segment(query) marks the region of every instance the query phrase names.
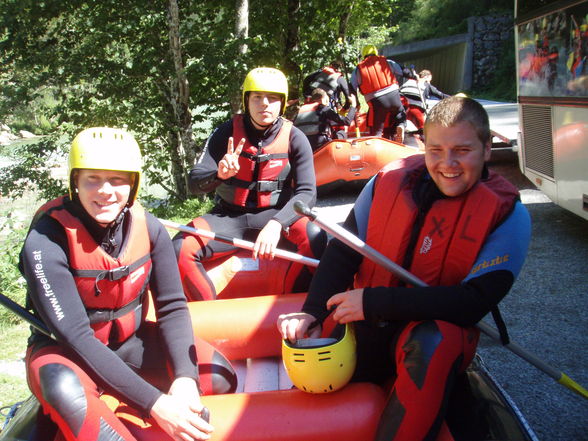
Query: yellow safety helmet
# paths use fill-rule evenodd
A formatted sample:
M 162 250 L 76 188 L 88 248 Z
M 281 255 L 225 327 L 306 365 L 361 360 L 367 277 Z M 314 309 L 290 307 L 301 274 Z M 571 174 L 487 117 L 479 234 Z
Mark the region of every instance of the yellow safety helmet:
M 245 111 L 247 110 L 247 94 L 252 91 L 259 92 L 267 92 L 280 94 L 283 96 L 281 113 L 284 113 L 286 106 L 288 94 L 288 85 L 286 77 L 280 70 L 274 68 L 262 67 L 251 70 L 244 79 L 242 90 L 242 104 Z
M 354 372 L 356 365 L 356 340 L 352 324 L 348 324 L 337 328 L 342 335 L 338 338 L 311 338 L 299 339 L 294 345 L 286 339 L 282 343 L 282 353 L 283 363 L 291 381 L 298 389 L 310 393 L 329 393 L 340 389 L 348 383 Z
M 72 198 L 75 191 L 75 184 L 73 180 L 73 172 L 77 169 L 109 170 L 131 172 L 135 174 L 134 186 L 130 193 L 128 205 L 132 205 L 138 193 L 141 175 L 141 154 L 138 144 L 132 135 L 125 130 L 106 127 L 93 127 L 82 131 L 73 139 L 69 155 L 69 193 Z
M 361 54 L 362 58 L 364 58 L 369 55 L 378 55 L 378 51 L 375 45 L 369 44 L 363 46 Z

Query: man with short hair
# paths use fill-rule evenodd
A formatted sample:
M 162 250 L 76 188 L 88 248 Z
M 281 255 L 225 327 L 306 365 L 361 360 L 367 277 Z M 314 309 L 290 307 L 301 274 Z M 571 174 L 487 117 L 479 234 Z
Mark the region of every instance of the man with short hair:
M 352 381 L 370 381 L 383 386 L 393 382 L 390 396 L 381 416 L 375 440 L 414 441 L 435 439 L 445 423 L 447 403 L 457 376 L 465 370 L 475 355 L 479 334 L 474 325 L 490 312 L 498 319 L 497 305 L 509 291 L 522 267 L 530 239 L 530 222 L 527 209 L 520 203 L 518 190 L 502 177 L 488 170 L 485 164 L 491 153 L 491 134 L 486 110 L 477 102 L 466 97 L 449 97 L 435 106 L 425 124 L 425 152 L 392 163 L 380 172 L 364 187 L 344 225 L 369 245 L 426 283 L 426 287 L 411 286 L 335 238 L 330 241 L 317 269 L 301 312 L 279 316 L 278 326 L 283 337 L 293 341 L 305 336 L 316 337 L 320 334 L 320 325 L 331 312 L 336 323 L 354 323 L 357 339 L 357 366 Z

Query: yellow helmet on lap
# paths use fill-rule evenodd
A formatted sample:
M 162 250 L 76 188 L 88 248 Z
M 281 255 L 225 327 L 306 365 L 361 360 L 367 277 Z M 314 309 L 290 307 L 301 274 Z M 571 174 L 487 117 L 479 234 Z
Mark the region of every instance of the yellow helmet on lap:
M 337 330 L 340 335 L 336 338 L 310 338 L 300 339 L 294 344 L 284 339 L 282 343 L 282 357 L 285 368 L 292 382 L 298 389 L 310 393 L 329 393 L 340 389 L 348 383 L 354 372 L 356 365 L 356 342 L 354 330 L 351 324 L 338 326 Z
M 284 113 L 286 106 L 288 94 L 288 85 L 286 77 L 280 70 L 274 68 L 262 67 L 251 70 L 244 79 L 242 90 L 242 104 L 245 111 L 247 110 L 247 94 L 250 92 L 265 92 L 274 93 L 282 95 L 282 106 L 281 113 Z
M 140 149 L 134 137 L 128 132 L 122 129 L 103 127 L 93 127 L 82 131 L 73 139 L 69 155 L 69 190 L 71 199 L 75 191 L 75 186 L 73 174 L 75 170 L 80 169 L 109 170 L 130 172 L 135 174 L 134 184 L 129 197 L 129 206 L 133 203 L 136 198 L 139 188 L 141 176 L 141 165 L 142 161 Z

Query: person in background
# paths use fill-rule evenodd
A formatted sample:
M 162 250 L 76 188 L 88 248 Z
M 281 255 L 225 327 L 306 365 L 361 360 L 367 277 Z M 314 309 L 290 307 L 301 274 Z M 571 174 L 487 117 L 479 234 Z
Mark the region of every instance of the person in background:
M 351 104 L 348 112 L 346 116 L 341 115 L 332 109 L 329 105 L 329 97 L 324 90 L 317 88 L 312 93 L 310 103 L 304 105 L 300 108 L 293 125 L 299 128 L 308 138 L 313 151 L 317 150 L 326 143 L 334 139 L 345 139 L 347 135 L 344 129 L 334 132 L 334 127 L 341 126 L 348 126 L 353 122 L 356 112 L 356 106 L 355 95 L 350 97 Z
M 442 100 L 433 108 L 425 124 L 425 152 L 389 164 L 364 187 L 343 226 L 424 282 L 426 287 L 411 286 L 337 239 L 330 241 L 317 269 L 301 312 L 281 315 L 277 324 L 283 338 L 293 342 L 307 335 L 312 338 L 320 336 L 322 323 L 330 313 L 339 324 L 353 323 L 357 339 L 357 365 L 352 381 L 369 381 L 391 387 L 388 401 L 381 415 L 375 439 L 379 441 L 409 441 L 434 440 L 445 425 L 445 413 L 456 377 L 466 369 L 475 355 L 479 334 L 475 325 L 491 311 L 503 336 L 507 335 L 496 307 L 510 290 L 522 267 L 530 240 L 530 218 L 516 188 L 502 177 L 488 170 L 485 164 L 491 153 L 491 138 L 488 116 L 481 104 L 469 98 L 453 97 Z
M 352 74 L 351 83 L 353 90 L 359 90 L 364 96 L 369 108 L 368 115 L 368 125 L 371 135 L 382 137 L 387 121 L 391 127 L 391 133 L 395 133 L 396 128 L 405 118 L 404 108 L 401 101 L 399 89 L 403 76 L 403 71 L 398 64 L 379 55 L 377 49 L 374 45 L 367 45 L 362 48 L 362 59 Z
M 305 98 L 305 103 L 309 103 L 312 99 L 311 96 L 316 88 L 320 88 L 328 94 L 329 100 L 329 105 L 335 112 L 342 108 L 347 111 L 351 105 L 351 95 L 348 83 L 341 71 L 342 64 L 340 60 L 335 60 L 329 65 L 310 74 L 303 79 L 303 94 Z M 341 103 L 341 94 L 345 99 L 345 103 Z
M 207 440 L 214 429 L 202 416 L 199 380 L 206 393 L 226 393 L 236 390 L 236 377 L 228 362 L 201 341 L 196 342 L 169 235 L 161 223 L 152 215 L 144 210 L 136 199 L 141 179 L 141 155 L 134 137 L 125 130 L 102 127 L 83 130 L 74 138 L 69 155 L 69 195 L 45 203 L 35 215 L 20 255 L 20 268 L 27 282 L 27 305 L 45 325 L 54 338 L 33 329 L 26 355 L 27 380 L 30 388 L 66 440 L 92 441 L 136 440 L 100 397 L 104 391 L 127 404 L 174 439 Z M 228 376 L 215 374 L 215 369 L 198 374 L 197 361 L 218 365 Z M 149 294 L 153 301 L 157 322 L 146 320 Z M 214 363 L 202 356 L 214 354 Z
M 319 257 L 326 243 L 326 235 L 306 219 L 295 213 L 292 205 L 299 200 L 313 206 L 316 200 L 316 184 L 312 151 L 307 137 L 289 121 L 281 117 L 286 105 L 288 86 L 286 78 L 278 69 L 264 67 L 254 69 L 248 73 L 243 83 L 242 100 L 244 114 L 238 114 L 217 128 L 208 139 L 202 155 L 188 175 L 189 188 L 195 195 L 215 191 L 215 205 L 211 212 L 191 221 L 188 225 L 235 237 L 255 241 L 252 258 L 273 259 L 278 243 L 282 239 L 299 253 L 311 257 Z M 229 244 L 208 240 L 188 234 L 179 233 L 173 239 L 185 293 L 189 300 L 215 300 L 217 293 L 202 264 L 207 260 L 236 253 L 237 248 Z M 294 264 L 288 274 L 294 286 L 307 286 L 311 276 L 310 270 L 300 264 Z
M 431 84 L 432 79 L 432 75 L 430 71 L 425 69 L 421 71 L 417 76 L 413 69 L 408 78 L 400 88 L 400 93 L 405 100 L 404 104 L 406 109 L 407 119 L 413 123 L 417 131 L 416 136 L 422 137 L 427 110 L 427 100 L 432 96 L 442 99 L 450 96 L 440 91 Z

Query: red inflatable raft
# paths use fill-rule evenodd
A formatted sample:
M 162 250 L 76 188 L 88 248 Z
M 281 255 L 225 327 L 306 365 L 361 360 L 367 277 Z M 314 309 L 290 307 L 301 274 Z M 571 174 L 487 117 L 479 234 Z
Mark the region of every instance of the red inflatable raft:
M 319 193 L 324 194 L 344 185 L 349 184 L 362 185 L 373 176 L 384 166 L 394 160 L 421 153 L 423 152 L 415 147 L 411 147 L 388 139 L 377 137 L 361 137 L 339 140 L 334 140 L 322 146 L 314 152 L 314 162 L 317 186 Z
M 215 429 L 211 439 L 217 441 L 323 441 L 331 439 L 341 441 L 369 441 L 373 438 L 388 392 L 378 386 L 368 383 L 351 383 L 339 391 L 327 394 L 310 394 L 291 388 L 280 361 L 281 341 L 276 325 L 278 314 L 300 310 L 305 294 L 283 294 L 248 298 L 193 302 L 189 306 L 193 322 L 197 325 L 197 337 L 205 339 L 233 363 L 238 373 L 238 393 L 203 397 L 202 402 L 210 409 L 210 421 Z M 470 441 L 491 440 L 532 441 L 536 439 L 518 410 L 477 359 L 458 383 L 451 403 L 447 425 L 437 439 L 443 441 L 466 439 Z M 61 439 L 53 423 L 41 413 L 38 402 L 31 396 L 20 408 L 0 436 L 0 441 L 17 440 L 44 441 Z M 139 441 L 165 441 L 169 439 L 159 428 L 140 418 L 136 411 L 108 396 L 102 398 L 116 413 Z

